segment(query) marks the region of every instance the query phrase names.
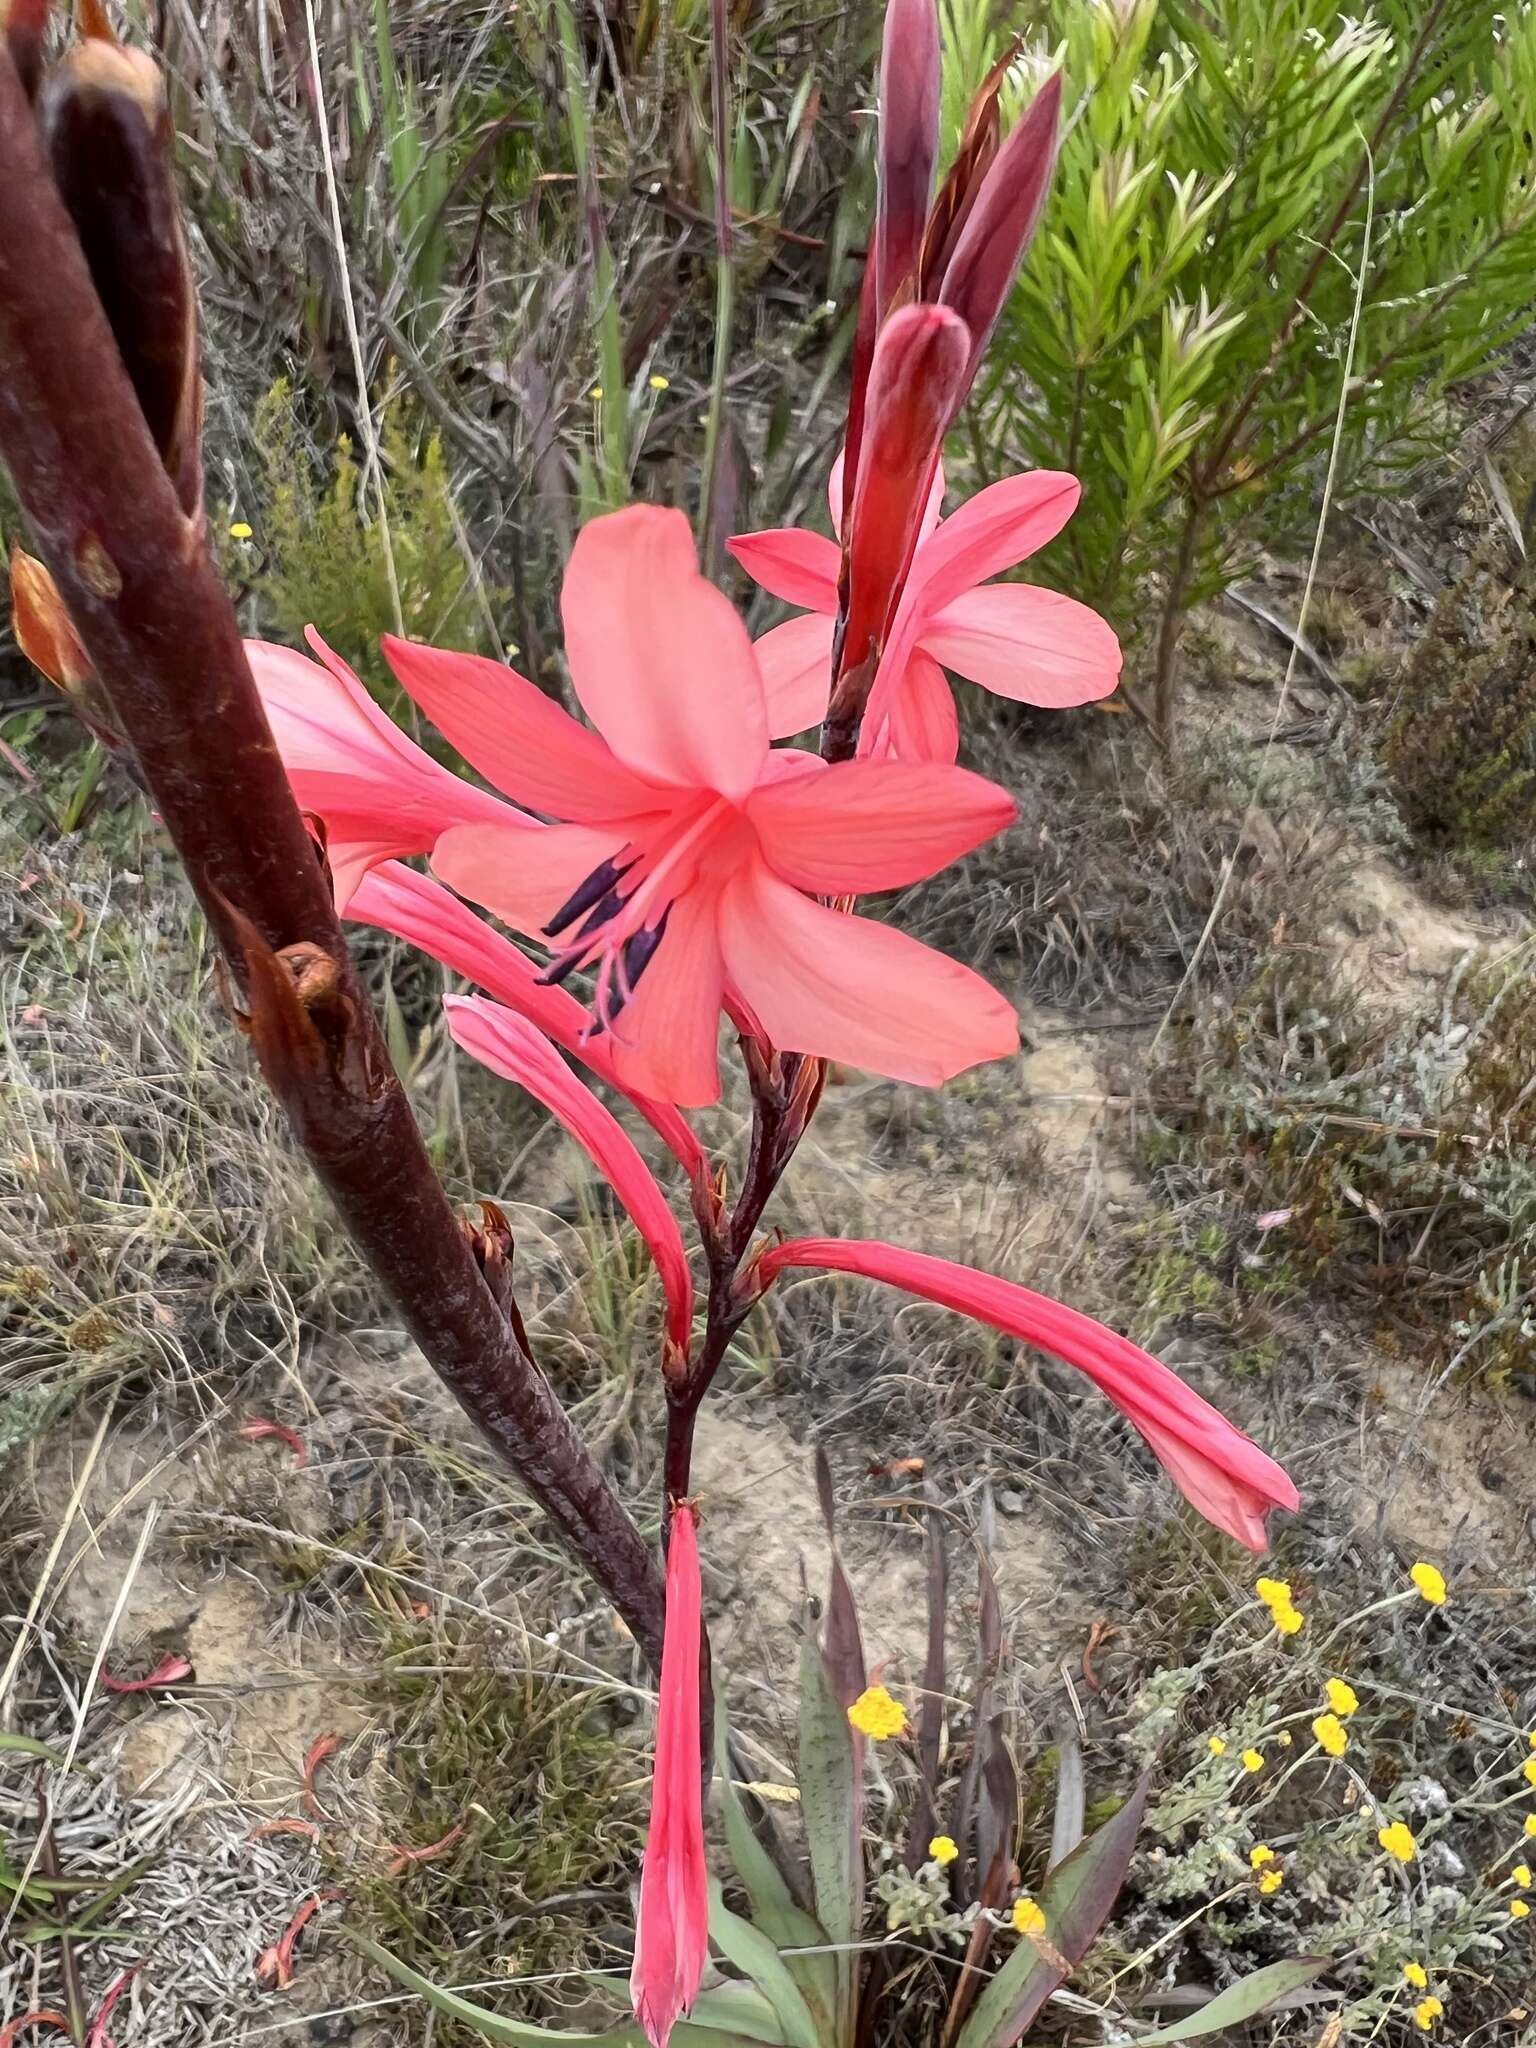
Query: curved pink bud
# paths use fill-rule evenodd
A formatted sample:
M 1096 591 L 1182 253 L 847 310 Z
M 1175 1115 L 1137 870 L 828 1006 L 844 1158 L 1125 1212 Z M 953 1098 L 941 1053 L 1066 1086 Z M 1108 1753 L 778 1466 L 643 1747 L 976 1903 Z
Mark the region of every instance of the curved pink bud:
M 973 344 L 964 386 L 968 391 L 1043 211 L 1056 159 L 1062 80 L 1058 71 L 1046 81 L 991 163 L 948 260 L 938 294 L 939 302 L 957 312 L 970 330 Z
M 878 313 L 882 319 L 914 273 L 927 222 L 938 146 L 941 60 L 939 24 L 935 0 L 891 0 L 886 14 L 879 83 L 879 179 L 874 253 Z
M 443 999 L 448 1028 L 456 1043 L 493 1071 L 523 1087 L 576 1139 L 611 1185 L 652 1253 L 667 1297 L 667 1338 L 679 1353 L 687 1355 L 693 1308 L 692 1280 L 679 1228 L 660 1188 L 634 1144 L 612 1114 L 568 1067 L 544 1035 L 528 1019 L 484 997 L 450 995 Z
M 971 342 L 965 323 L 943 307 L 915 304 L 895 312 L 880 331 L 870 375 L 863 439 L 848 528 L 848 615 L 838 666 L 840 676 L 857 669 L 885 640 L 917 548 L 944 439 L 964 393 Z
M 439 883 L 392 860 L 372 869 L 357 887 L 344 911 L 348 919 L 385 929 L 484 989 L 491 997 L 528 1018 L 545 1035 L 630 1100 L 692 1177 L 703 1169 L 706 1157 L 698 1139 L 677 1107 L 627 1089 L 615 1073 L 611 1040 L 591 1034 L 591 1021 L 581 1004 L 562 987 L 544 985 L 540 966 Z
M 691 2008 L 699 1988 L 708 1945 L 708 1883 L 702 1823 L 702 1758 L 700 1720 L 701 1592 L 695 1509 L 685 1501 L 673 1508 L 667 1559 L 666 1606 L 651 1812 L 640 1887 L 631 1988 L 633 2010 L 653 2048 L 665 2048 L 675 2022 Z
M 806 1267 L 855 1273 L 905 1290 L 983 1322 L 1084 1371 L 1136 1427 L 1190 1503 L 1217 1527 L 1256 1553 L 1266 1549 L 1265 1514 L 1275 1506 L 1294 1512 L 1300 1504 L 1296 1488 L 1282 1468 L 1166 1367 L 1141 1348 L 1088 1316 L 1017 1285 L 943 1259 L 875 1241 L 803 1238 L 768 1248 L 757 1267 L 765 1284 L 786 1268 Z

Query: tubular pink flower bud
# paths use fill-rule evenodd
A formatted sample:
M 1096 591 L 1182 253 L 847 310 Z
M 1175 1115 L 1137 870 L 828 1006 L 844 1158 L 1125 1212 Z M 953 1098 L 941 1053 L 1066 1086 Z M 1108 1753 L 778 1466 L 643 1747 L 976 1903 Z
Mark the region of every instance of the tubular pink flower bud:
M 567 1066 L 539 1029 L 515 1012 L 484 997 L 448 995 L 443 1000 L 449 1031 L 456 1043 L 491 1070 L 523 1087 L 575 1138 L 613 1189 L 649 1248 L 661 1276 L 667 1301 L 667 1338 L 677 1352 L 687 1355 L 694 1304 L 692 1282 L 680 1231 L 661 1190 L 629 1136 L 607 1108 Z
M 970 330 L 973 345 L 964 387 L 969 388 L 1039 220 L 1055 165 L 1062 86 L 1060 73 L 1053 74 L 1040 89 L 1022 119 L 1001 146 L 982 180 L 956 237 L 937 294 L 939 302 L 956 310 Z
M 928 217 L 938 144 L 941 60 L 939 26 L 934 0 L 890 0 L 885 23 L 879 86 L 879 180 L 874 259 L 879 317 L 887 316 L 913 279 Z
M 1300 1498 L 1285 1471 L 1168 1369 L 1138 1346 L 1085 1315 L 1017 1285 L 949 1261 L 875 1241 L 803 1238 L 767 1248 L 759 1260 L 756 1273 L 765 1286 L 787 1268 L 805 1267 L 850 1272 L 906 1290 L 1014 1336 L 1085 1372 L 1131 1421 L 1191 1504 L 1216 1526 L 1256 1553 L 1266 1549 L 1265 1513 L 1276 1506 L 1295 1512 Z
M 855 672 L 883 645 L 919 539 L 944 437 L 962 398 L 971 338 L 963 322 L 945 308 L 913 305 L 899 310 L 884 324 L 877 342 L 869 381 L 862 448 L 845 546 L 846 623 L 837 663 L 839 677 Z
M 665 2048 L 675 2022 L 691 2008 L 700 1985 L 708 1944 L 708 1881 L 702 1825 L 702 1757 L 700 1724 L 701 1594 L 695 1510 L 689 1502 L 676 1502 L 672 1514 L 667 1564 L 665 1628 L 660 1682 L 651 1814 L 640 1887 L 631 1988 L 633 2010 L 653 2048 Z

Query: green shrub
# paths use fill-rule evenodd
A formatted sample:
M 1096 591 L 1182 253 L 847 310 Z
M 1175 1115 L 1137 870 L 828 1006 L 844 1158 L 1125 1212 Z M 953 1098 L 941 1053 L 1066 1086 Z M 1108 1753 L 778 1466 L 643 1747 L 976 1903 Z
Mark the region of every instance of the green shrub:
M 253 579 L 263 631 L 298 645 L 308 624 L 390 700 L 392 688 L 377 648 L 381 634 L 398 629 L 389 560 L 374 515 L 372 487 L 364 488 L 365 465 L 346 436 L 338 439 L 328 477 L 304 442 L 292 388 L 280 378 L 260 402 L 250 434 L 266 502 L 244 513 L 261 566 Z M 467 556 L 453 509 L 449 473 L 437 435 L 416 436 L 400 407 L 384 414 L 381 432 L 393 567 L 405 635 L 453 647 L 496 654 L 492 610 L 502 593 L 476 584 L 478 570 Z
M 1528 844 L 1536 829 L 1536 602 L 1525 578 L 1513 585 L 1501 567 L 1504 546 L 1481 551 L 1463 576 L 1444 592 L 1401 678 L 1383 749 L 1394 795 L 1405 821 L 1419 838 L 1455 851 L 1508 849 Z
M 1357 19 L 1328 0 L 1042 0 L 1036 17 L 1045 49 L 1063 51 L 1072 109 L 1052 198 L 975 412 L 978 464 L 1026 459 L 1081 475 L 1085 502 L 1044 565 L 1135 639 L 1141 681 L 1133 699 L 1165 740 L 1171 735 L 1178 634 L 1189 607 L 1241 576 L 1256 547 L 1312 528 L 1345 378 L 1360 270 L 1364 275 L 1335 494 L 1381 485 L 1454 428 L 1446 390 L 1483 370 L 1525 324 L 1536 257 L 1536 163 L 1529 111 L 1536 93 L 1536 8 L 1478 1 L 1383 0 Z M 963 4 L 950 11 L 949 42 L 969 17 Z M 1159 585 L 1160 607 L 1145 606 L 1146 583 Z

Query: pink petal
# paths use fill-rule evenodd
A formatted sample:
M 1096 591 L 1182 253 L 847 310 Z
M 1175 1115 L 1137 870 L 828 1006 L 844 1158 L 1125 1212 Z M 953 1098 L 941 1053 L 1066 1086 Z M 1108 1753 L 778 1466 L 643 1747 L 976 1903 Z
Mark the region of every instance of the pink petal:
M 1090 608 L 1057 592 L 1022 584 L 996 584 L 968 591 L 922 625 L 921 646 L 933 658 L 968 679 L 1012 700 L 1058 709 L 1102 698 L 1115 690 L 1121 667 L 1121 651 L 1115 632 Z
M 609 1110 L 566 1065 L 549 1041 L 525 1018 L 485 997 L 448 995 L 443 999 L 448 1028 L 456 1043 L 490 1069 L 526 1089 L 576 1139 L 611 1185 L 654 1256 L 668 1302 L 667 1329 L 669 1341 L 686 1356 L 691 1328 L 693 1298 L 692 1281 L 678 1225 L 663 1194 L 636 1147 Z
M 896 690 L 887 730 L 890 753 L 900 760 L 953 764 L 959 752 L 959 722 L 953 693 L 941 667 L 919 648 L 910 656 L 902 679 Z
M 858 668 L 887 638 L 923 528 L 937 476 L 941 443 L 963 396 L 969 337 L 963 323 L 940 307 L 912 304 L 890 316 L 879 335 L 870 374 L 863 440 L 848 532 L 848 618 L 840 660 L 843 673 Z
M 626 832 L 575 825 L 548 826 L 528 834 L 512 835 L 499 826 L 470 825 L 446 830 L 432 849 L 431 867 L 438 878 L 528 936 L 539 936 L 574 892 L 601 862 L 612 857 L 628 842 Z
M 939 302 L 957 312 L 970 330 L 973 344 L 964 387 L 969 388 L 1043 210 L 1056 156 L 1062 83 L 1059 71 L 1046 81 L 991 163 L 948 261 L 939 294 Z
M 387 661 L 402 686 L 461 755 L 488 780 L 530 808 L 577 824 L 597 824 L 663 807 L 670 798 L 622 766 L 603 739 L 580 724 L 535 685 L 506 666 L 479 656 L 443 650 L 386 635 L 381 644 Z
M 1015 1284 L 939 1258 L 874 1241 L 807 1239 L 769 1248 L 758 1264 L 761 1277 L 769 1281 L 785 1268 L 805 1266 L 852 1272 L 902 1289 L 986 1323 L 1084 1371 L 1136 1426 L 1195 1507 L 1239 1542 L 1256 1551 L 1265 1548 L 1264 1513 L 1276 1506 L 1295 1512 L 1301 1503 L 1293 1483 L 1279 1466 L 1166 1367 L 1136 1345 L 1091 1318 Z
M 442 831 L 465 819 L 497 820 L 511 830 L 534 822 L 441 766 L 396 727 L 343 662 L 312 635 L 325 661 L 324 667 L 295 650 L 257 641 L 246 642 L 247 658 L 298 804 L 323 821 L 338 907 L 344 907 L 368 868 L 385 859 L 427 851 Z
M 890 927 L 820 906 L 753 860 L 727 886 L 721 905 L 721 939 L 728 979 L 760 1021 L 771 1042 L 781 1049 L 813 1054 L 920 1085 L 936 1086 L 966 1068 L 1017 1051 L 1018 1021 L 1012 1006 L 976 974 Z
M 852 761 L 757 790 L 745 810 L 758 832 L 764 859 L 779 877 L 802 889 L 835 896 L 903 887 L 938 871 L 1012 822 L 1018 814 L 1012 798 L 1002 788 L 963 768 L 905 761 Z
M 770 734 L 774 739 L 790 737 L 822 722 L 830 695 L 833 619 L 811 611 L 771 629 L 753 644 L 763 685 Z
M 699 574 L 692 536 L 681 512 L 636 505 L 592 520 L 578 536 L 564 579 L 561 600 L 567 658 L 578 698 L 619 759 L 640 776 L 676 786 L 711 789 L 740 801 L 754 784 L 769 740 L 762 688 L 746 629 L 729 601 Z
M 760 587 L 786 602 L 817 612 L 835 615 L 841 551 L 835 542 L 806 528 L 780 528 L 740 535 L 727 540 L 728 551 Z
M 927 612 L 939 610 L 963 592 L 1023 562 L 1056 536 L 1075 513 L 1082 490 L 1076 478 L 1064 472 L 1027 470 L 986 487 L 958 507 L 921 546 L 912 581 Z
M 665 2048 L 676 2020 L 690 2009 L 698 1993 L 708 1946 L 708 1878 L 702 1822 L 702 1753 L 700 1724 L 701 1590 L 694 1508 L 684 1501 L 673 1506 L 667 1560 L 666 1607 L 650 1820 L 640 1886 L 631 1987 L 633 2009 L 653 2048 Z
M 940 34 L 936 0 L 891 0 L 886 12 L 879 81 L 878 186 L 874 256 L 877 272 L 877 311 L 883 319 L 897 296 L 912 280 L 927 221 L 939 138 L 940 100 Z
M 686 1108 L 715 1102 L 719 1094 L 718 1055 L 719 1016 L 724 996 L 724 972 L 717 926 L 718 889 L 700 885 L 688 890 L 672 904 L 664 936 L 635 994 L 614 1027 L 614 1071 L 624 1087 Z
M 565 988 L 541 985 L 539 966 L 440 884 L 392 861 L 373 870 L 352 898 L 347 916 L 391 932 L 479 986 L 499 1002 L 527 1017 L 542 1033 L 611 1085 L 621 1087 L 613 1068 L 612 1039 L 590 1034 L 590 1019 L 580 1003 Z M 704 1166 L 704 1152 L 690 1126 L 673 1106 L 621 1088 L 692 1176 Z

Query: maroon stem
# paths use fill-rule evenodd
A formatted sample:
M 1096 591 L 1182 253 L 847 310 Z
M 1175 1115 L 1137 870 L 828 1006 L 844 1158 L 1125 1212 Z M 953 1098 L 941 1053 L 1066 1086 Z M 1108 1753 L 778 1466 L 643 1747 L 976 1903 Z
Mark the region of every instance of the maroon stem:
M 289 1038 L 256 1035 L 265 1066 L 302 1144 L 358 1245 L 434 1369 L 559 1528 L 567 1546 L 621 1612 L 653 1668 L 659 1668 L 664 1594 L 656 1561 L 540 1372 L 522 1356 L 439 1183 L 347 952 L 327 877 L 296 806 L 244 657 L 237 621 L 197 530 L 184 516 L 143 421 L 70 224 L 40 151 L 35 122 L 10 59 L 0 49 L 0 446 L 35 537 L 141 766 L 145 782 L 242 987 L 271 995 L 270 950 L 307 945 L 328 956 L 323 1015 L 276 1003 Z

